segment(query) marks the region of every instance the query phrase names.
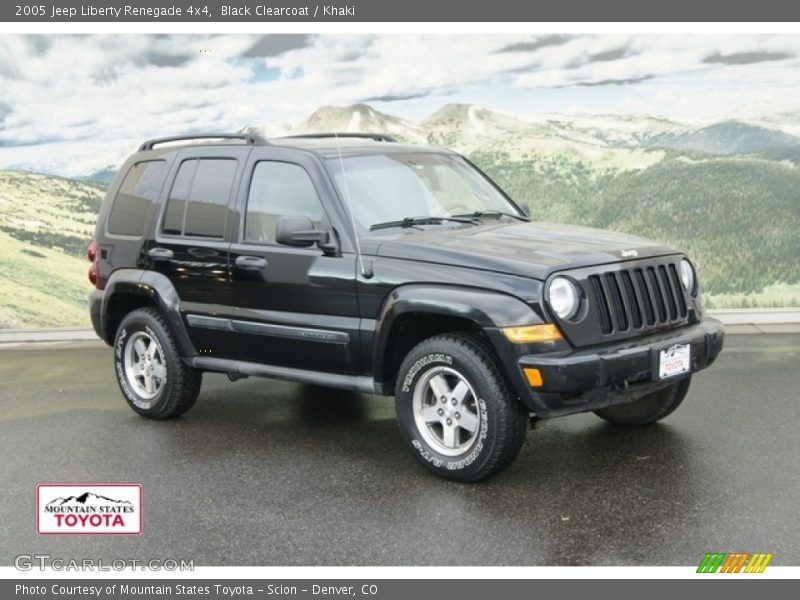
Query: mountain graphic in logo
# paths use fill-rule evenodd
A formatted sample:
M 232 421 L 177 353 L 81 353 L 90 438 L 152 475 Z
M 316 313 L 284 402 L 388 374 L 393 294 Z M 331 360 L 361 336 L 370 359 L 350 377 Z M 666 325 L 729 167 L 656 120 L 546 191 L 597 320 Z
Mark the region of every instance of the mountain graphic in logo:
M 132 505 L 131 501 L 123 500 L 116 500 L 105 496 L 94 494 L 89 492 L 85 492 L 78 496 L 70 496 L 66 498 L 57 498 L 47 503 L 47 506 L 98 506 L 105 505 L 109 503 L 121 505 Z

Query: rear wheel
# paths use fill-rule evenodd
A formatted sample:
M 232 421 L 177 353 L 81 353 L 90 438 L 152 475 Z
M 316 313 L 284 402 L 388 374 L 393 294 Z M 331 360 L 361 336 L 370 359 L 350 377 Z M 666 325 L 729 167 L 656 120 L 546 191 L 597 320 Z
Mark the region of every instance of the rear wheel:
M 617 425 L 634 426 L 652 424 L 664 418 L 673 412 L 681 404 L 687 393 L 691 382 L 691 377 L 687 377 L 676 383 L 629 403 L 620 404 L 607 407 L 593 411 L 599 416 L 609 422 Z
M 528 412 L 511 391 L 498 369 L 488 346 L 479 337 L 463 334 L 449 334 L 429 338 L 412 349 L 400 367 L 396 389 L 396 407 L 399 424 L 416 457 L 424 466 L 438 475 L 454 480 L 472 482 L 488 478 L 507 467 L 517 456 L 525 440 L 528 426 Z
M 189 410 L 195 403 L 200 391 L 202 373 L 183 364 L 179 356 L 175 342 L 163 318 L 158 311 L 152 308 L 136 309 L 124 317 L 116 333 L 114 348 L 115 371 L 120 388 L 130 407 L 141 416 L 156 419 L 165 419 L 178 416 Z

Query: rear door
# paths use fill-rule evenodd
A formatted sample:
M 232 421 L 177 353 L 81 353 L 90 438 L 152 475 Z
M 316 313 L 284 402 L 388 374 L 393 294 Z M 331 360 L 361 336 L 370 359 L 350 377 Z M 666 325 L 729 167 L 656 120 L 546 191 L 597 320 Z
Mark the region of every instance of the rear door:
M 281 216 L 308 216 L 318 228 L 338 229 L 331 203 L 336 201 L 332 187 L 313 156 L 303 152 L 257 146 L 250 155 L 237 206 L 240 212 L 239 227 L 230 250 L 231 287 L 237 306 L 234 327 L 243 360 L 276 366 L 345 374 L 357 374 L 360 344 L 358 307 L 355 288 L 355 255 L 351 252 L 325 253 L 316 246 L 294 247 L 278 244 L 275 239 L 275 228 Z
M 228 254 L 234 220 L 231 207 L 251 147 L 221 146 L 204 148 L 200 147 L 182 149 L 172 169 L 171 183 L 156 230 L 155 238 L 146 249 L 146 259 L 150 268 L 163 274 L 171 280 L 180 298 L 180 309 L 188 326 L 188 332 L 198 353 L 204 356 L 224 358 L 236 358 L 238 354 L 232 332 L 224 326 L 233 312 L 229 281 Z

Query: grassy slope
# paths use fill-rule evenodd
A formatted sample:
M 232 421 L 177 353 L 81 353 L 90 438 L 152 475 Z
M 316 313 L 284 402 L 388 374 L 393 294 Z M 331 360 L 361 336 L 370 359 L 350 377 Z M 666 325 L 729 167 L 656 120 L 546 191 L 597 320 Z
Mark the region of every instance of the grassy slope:
M 730 157 L 687 161 L 685 156 L 669 156 L 655 165 L 642 170 L 598 171 L 588 164 L 555 159 L 514 160 L 497 152 L 472 154 L 472 158 L 516 198 L 528 202 L 536 219 L 587 225 L 632 233 L 664 241 L 688 252 L 695 261 L 705 288 L 714 306 L 797 305 L 796 285 L 800 283 L 800 168 L 787 161 L 776 162 L 753 157 Z
M 0 328 L 44 327 L 70 325 L 88 325 L 87 296 L 92 288 L 86 276 L 88 262 L 67 254 L 60 250 L 34 247 L 13 238 L 6 233 L 0 232 Z
M 94 228 L 95 216 L 104 192 L 100 186 L 54 177 L 0 170 L 0 327 L 36 327 L 89 324 L 85 299 L 91 288 L 86 276 L 88 265 L 84 253 Z

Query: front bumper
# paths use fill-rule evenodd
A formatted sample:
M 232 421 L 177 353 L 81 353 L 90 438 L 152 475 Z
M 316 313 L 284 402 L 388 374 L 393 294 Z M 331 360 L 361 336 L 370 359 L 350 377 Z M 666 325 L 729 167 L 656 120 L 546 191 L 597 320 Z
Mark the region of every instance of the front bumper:
M 523 368 L 534 367 L 541 371 L 543 385 L 534 389 L 526 385 L 516 387 L 524 390 L 523 401 L 537 416 L 546 417 L 592 410 L 641 396 L 671 384 L 677 379 L 688 376 L 712 364 L 722 349 L 724 336 L 722 323 L 712 318 L 705 318 L 694 325 L 613 344 L 577 349 L 572 351 L 525 355 L 519 358 L 516 365 L 518 381 L 525 382 Z M 690 344 L 691 372 L 674 379 L 659 380 L 654 367 L 658 351 L 675 344 Z

